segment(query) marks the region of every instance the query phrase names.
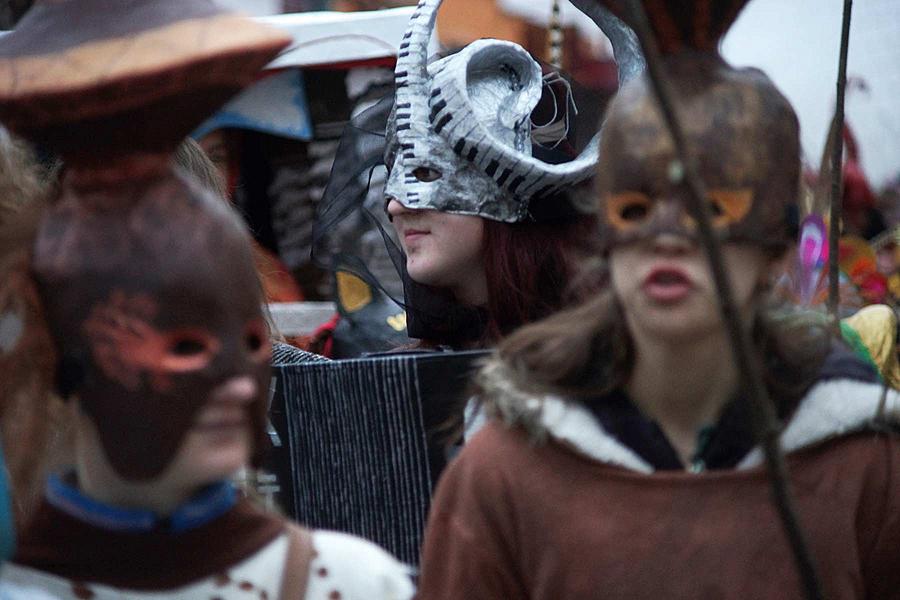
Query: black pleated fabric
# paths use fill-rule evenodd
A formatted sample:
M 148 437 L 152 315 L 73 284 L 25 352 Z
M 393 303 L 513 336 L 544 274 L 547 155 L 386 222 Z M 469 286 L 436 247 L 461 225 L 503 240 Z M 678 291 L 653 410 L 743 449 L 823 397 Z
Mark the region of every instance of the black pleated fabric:
M 299 364 L 275 368 L 277 390 L 272 411 L 283 409 L 292 481 L 288 492 L 296 520 L 310 527 L 344 531 L 374 541 L 405 562 L 416 565 L 432 490 L 443 463 L 443 452 L 428 440 L 432 431 L 446 420 L 448 410 L 461 409 L 472 368 L 484 352 L 394 354 L 372 358 Z

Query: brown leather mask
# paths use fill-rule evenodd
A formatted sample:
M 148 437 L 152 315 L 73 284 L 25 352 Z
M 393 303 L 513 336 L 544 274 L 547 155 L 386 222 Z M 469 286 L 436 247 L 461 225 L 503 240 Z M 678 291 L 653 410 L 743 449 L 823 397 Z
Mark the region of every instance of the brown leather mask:
M 707 191 L 713 224 L 724 240 L 749 242 L 771 247 L 783 246 L 789 240 L 785 216 L 788 203 L 796 199 L 799 171 L 798 122 L 792 108 L 764 75 L 755 70 L 733 70 L 716 56 L 695 56 L 693 60 L 668 61 L 678 95 L 681 121 Z M 686 193 L 673 145 L 646 79 L 642 78 L 623 88 L 611 105 L 605 125 L 599 170 L 600 214 L 606 248 L 669 232 L 694 238 L 696 226 L 685 205 Z
M 213 388 L 232 377 L 250 374 L 257 382 L 259 395 L 249 410 L 258 445 L 264 436 L 270 345 L 260 306 L 261 298 L 246 232 L 224 205 L 195 183 L 164 171 L 129 184 L 134 204 L 122 207 L 120 197 L 110 204 L 110 193 L 102 189 L 74 194 L 68 187 L 41 227 L 34 251 L 33 269 L 45 302 L 50 328 L 62 353 L 62 373 L 67 391 L 76 393 L 86 413 L 96 422 L 105 452 L 116 471 L 128 479 L 153 479 L 169 464 Z
M 258 383 L 258 396 L 248 409 L 259 449 L 264 436 L 265 394 L 268 387 L 269 340 L 260 307 L 261 297 L 247 234 L 227 207 L 194 182 L 174 173 L 168 161 L 179 142 L 217 107 L 255 79 L 260 69 L 291 41 L 286 36 L 261 24 L 223 11 L 212 0 L 40 0 L 12 32 L 0 40 L 0 119 L 11 129 L 62 156 L 67 170 L 59 196 L 41 223 L 34 246 L 31 266 L 59 357 L 58 383 L 64 395 L 77 394 L 84 410 L 95 421 L 106 456 L 121 477 L 138 480 L 154 479 L 170 463 L 212 391 L 232 377 L 250 375 Z
M 786 218 L 787 206 L 797 198 L 800 162 L 798 120 L 789 103 L 759 69 L 732 69 L 716 52 L 716 42 L 744 2 L 721 3 L 722 20 L 706 33 L 710 38 L 674 30 L 661 25 L 674 22 L 692 24 L 695 20 L 669 18 L 693 9 L 672 0 L 650 16 L 665 54 L 663 60 L 676 97 L 679 120 L 706 189 L 713 225 L 724 241 L 748 242 L 779 250 L 789 241 Z M 687 191 L 671 139 L 646 75 L 625 85 L 611 104 L 606 117 L 600 151 L 598 188 L 603 244 L 607 248 L 669 232 L 694 239 L 696 224 L 686 209 Z

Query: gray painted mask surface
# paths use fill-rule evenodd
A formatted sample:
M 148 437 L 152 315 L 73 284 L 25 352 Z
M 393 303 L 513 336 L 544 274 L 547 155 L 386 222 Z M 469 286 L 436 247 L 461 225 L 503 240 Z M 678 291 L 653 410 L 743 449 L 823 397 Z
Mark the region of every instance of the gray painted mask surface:
M 502 222 L 518 222 L 527 219 L 531 199 L 554 194 L 592 178 L 597 166 L 599 133 L 575 160 L 560 164 L 549 164 L 531 156 L 531 113 L 542 96 L 543 79 L 540 66 L 522 47 L 508 41 L 478 40 L 457 53 L 427 66 L 427 47 L 442 0 L 421 0 L 400 46 L 396 71 L 396 102 L 387 128 L 388 146 L 384 162 L 391 168 L 384 194 L 407 207 L 478 216 Z M 633 42 L 633 34 L 610 13 L 588 13 L 605 30 L 616 31 L 612 39 Z M 633 57 L 634 44 L 617 51 L 616 56 L 624 66 L 621 78 L 630 78 L 641 71 L 642 59 Z

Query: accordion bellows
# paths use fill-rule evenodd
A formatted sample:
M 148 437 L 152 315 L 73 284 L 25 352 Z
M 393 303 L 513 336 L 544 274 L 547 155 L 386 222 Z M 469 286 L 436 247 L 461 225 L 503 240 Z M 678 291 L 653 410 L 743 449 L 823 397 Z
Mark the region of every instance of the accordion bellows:
M 477 352 L 397 354 L 362 359 L 284 364 L 275 368 L 276 385 L 270 415 L 282 445 L 272 465 L 278 475 L 282 504 L 289 516 L 314 528 L 332 529 L 362 536 L 380 545 L 405 562 L 416 565 L 432 491 L 447 458 L 436 433 L 456 414 L 461 415 L 470 376 L 478 361 L 488 353 Z

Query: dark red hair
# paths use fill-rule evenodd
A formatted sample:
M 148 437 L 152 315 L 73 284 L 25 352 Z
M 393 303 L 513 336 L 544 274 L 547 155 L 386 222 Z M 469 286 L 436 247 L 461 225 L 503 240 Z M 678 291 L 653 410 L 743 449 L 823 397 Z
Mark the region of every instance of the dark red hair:
M 485 219 L 483 260 L 488 290 L 488 320 L 484 342 L 491 343 L 507 335 L 522 325 L 541 319 L 561 309 L 565 303 L 568 289 L 583 252 L 588 248 L 596 228 L 595 218 L 586 216 L 571 220 L 551 222 L 526 222 L 509 224 Z

